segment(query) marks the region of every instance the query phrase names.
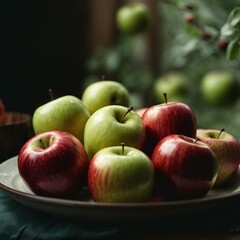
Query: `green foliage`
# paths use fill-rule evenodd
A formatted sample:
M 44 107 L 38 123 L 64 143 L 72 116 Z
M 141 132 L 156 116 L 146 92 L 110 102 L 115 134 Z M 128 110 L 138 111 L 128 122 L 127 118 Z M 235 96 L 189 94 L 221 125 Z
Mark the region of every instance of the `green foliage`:
M 168 72 L 174 69 L 184 73 L 188 77 L 190 87 L 192 91 L 187 101 L 193 108 L 196 114 L 198 121 L 198 126 L 204 128 L 212 128 L 219 129 L 224 128 L 231 133 L 240 137 L 240 132 L 238 129 L 240 118 L 240 101 L 237 101 L 233 104 L 229 106 L 216 107 L 205 102 L 199 92 L 199 85 L 204 74 L 212 70 L 225 70 L 231 72 L 240 83 L 239 72 L 240 42 L 240 1 L 226 1 L 215 0 L 209 1 L 205 0 L 201 1 L 193 0 L 185 1 L 183 0 L 169 4 L 161 4 L 159 8 L 161 12 L 161 20 L 163 23 L 163 52 L 158 53 L 162 55 L 161 68 L 163 72 Z M 193 24 L 185 21 L 184 16 L 187 13 L 191 13 L 198 24 Z M 220 40 L 225 40 L 229 42 L 226 50 L 219 48 L 216 43 Z M 183 10 L 182 5 L 190 2 L 195 5 L 195 10 Z M 202 30 L 206 31 L 213 36 L 208 39 L 201 39 Z
M 133 98 L 137 103 L 133 106 L 143 107 L 148 106 L 147 101 L 148 97 L 153 95 L 153 83 L 159 77 L 171 71 L 179 72 L 185 74 L 188 80 L 189 87 L 191 90 L 186 101 L 193 108 L 196 113 L 199 127 L 210 128 L 224 128 L 228 131 L 240 137 L 240 129 L 238 132 L 238 127 L 240 119 L 240 100 L 230 106 L 224 107 L 211 106 L 203 100 L 199 90 L 199 84 L 204 74 L 212 70 L 225 70 L 231 72 L 240 84 L 239 69 L 240 47 L 240 0 L 233 0 L 229 1 L 223 0 L 167 0 L 158 2 L 159 20 L 158 18 L 160 36 L 159 41 L 160 47 L 159 75 L 155 76 L 148 67 L 146 45 L 146 39 L 144 35 L 139 35 L 132 37 L 126 37 L 122 36 L 113 48 L 102 48 L 87 61 L 86 68 L 89 74 L 85 82 L 87 86 L 91 82 L 101 79 L 101 75 L 106 75 L 106 78 L 122 82 L 130 91 Z M 223 40 L 228 42 L 227 48 L 219 47 L 218 41 Z M 194 22 L 187 22 L 185 18 L 187 14 L 192 14 Z M 206 37 L 205 33 L 210 34 L 211 37 Z M 155 103 L 152 98 L 150 104 Z M 189 7 L 189 4 L 193 6 L 193 8 Z
M 234 60 L 240 57 L 240 7 L 236 7 L 230 13 L 226 23 L 223 26 L 220 31 L 220 37 L 229 41 L 229 44 L 227 48 L 227 59 L 230 60 Z

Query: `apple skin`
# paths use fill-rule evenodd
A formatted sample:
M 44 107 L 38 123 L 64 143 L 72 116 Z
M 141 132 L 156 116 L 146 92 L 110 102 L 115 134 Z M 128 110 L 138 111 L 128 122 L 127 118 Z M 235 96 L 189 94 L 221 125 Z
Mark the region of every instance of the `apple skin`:
M 155 185 L 156 192 L 159 191 L 167 200 L 178 200 L 202 198 L 207 194 L 212 187 L 217 176 L 217 157 L 207 144 L 201 142 L 187 136 L 174 134 L 166 137 L 158 143 L 153 152 L 151 159 L 154 165 L 156 181 L 155 179 Z
M 90 84 L 84 91 L 81 98 L 83 102 L 86 106 L 90 113 L 91 114 L 92 114 L 97 110 L 103 107 L 110 105 L 119 105 L 129 107 L 130 105 L 130 96 L 128 90 L 120 83 L 115 81 L 107 80 L 102 80 L 104 81 L 100 81 Z
M 237 139 L 232 135 L 226 132 L 222 132 L 220 136 L 219 135 L 220 131 L 215 129 L 198 129 L 197 132 L 197 136 L 201 141 L 205 143 L 213 150 L 216 155 L 218 159 L 218 175 L 214 185 L 214 187 L 221 186 L 226 183 L 234 177 L 237 173 L 240 162 L 240 145 Z
M 227 105 L 232 103 L 238 98 L 239 94 L 239 84 L 231 73 L 226 71 L 211 71 L 207 73 L 206 73 L 203 77 L 200 84 L 200 89 L 203 99 L 208 103 L 219 106 L 223 105 Z
M 146 130 L 146 142 L 144 151 L 150 156 L 154 148 L 159 141 L 165 137 L 172 134 L 180 134 L 188 136 L 194 138 L 196 137 L 197 123 L 195 115 L 192 109 L 187 105 L 183 103 L 179 102 L 171 102 L 150 106 L 144 113 L 142 117 Z
M 59 130 L 68 132 L 72 134 L 76 137 L 83 143 L 83 137 L 85 125 L 87 121 L 90 116 L 90 114 L 88 110 L 82 101 L 78 98 L 74 96 L 70 95 L 66 95 L 58 98 L 47 103 L 37 108 L 34 112 L 32 122 L 34 133 L 36 134 L 47 131 L 55 130 Z
M 114 146 L 105 148 L 96 153 L 90 163 L 88 174 L 88 185 L 90 194 L 95 202 L 145 202 L 149 200 L 152 194 L 154 182 L 154 170 L 153 165 L 149 157 L 140 150 L 130 147 L 124 147 L 124 153 L 122 153 L 122 146 Z
M 90 161 L 95 154 L 100 150 L 106 147 L 115 146 L 119 146 L 122 142 L 127 146 L 134 147 L 139 149 L 143 149 L 145 138 L 145 128 L 142 120 L 134 111 L 130 111 L 124 118 L 121 123 L 121 118 L 125 115 L 129 108 L 123 106 L 117 105 L 111 105 L 102 108 L 96 111 L 89 119 L 86 124 L 84 134 L 84 146 L 88 155 Z
M 147 4 L 136 2 L 138 3 L 133 3 L 127 4 L 118 9 L 116 16 L 116 22 L 118 27 L 122 33 L 129 35 L 133 35 L 147 30 L 149 26 L 151 17 L 150 11 L 146 5 Z
M 18 156 L 18 169 L 20 175 L 29 187 L 35 194 L 43 196 L 62 198 L 69 198 L 75 196 L 87 182 L 87 175 L 89 164 L 88 157 L 83 146 L 79 140 L 71 134 L 61 131 L 48 131 L 34 136 L 27 141 L 22 147 Z
M 172 72 L 169 73 L 160 77 L 156 80 L 154 84 L 154 88 L 155 96 L 157 100 L 163 103 L 164 102 L 164 98 L 163 94 L 164 92 L 168 93 L 172 101 L 182 101 L 182 100 L 187 94 L 189 90 L 189 87 L 186 78 L 183 74 Z

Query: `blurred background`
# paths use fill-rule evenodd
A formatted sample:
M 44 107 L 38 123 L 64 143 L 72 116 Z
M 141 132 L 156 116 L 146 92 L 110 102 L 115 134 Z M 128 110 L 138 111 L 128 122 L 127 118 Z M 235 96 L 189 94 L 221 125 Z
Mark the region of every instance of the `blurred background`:
M 226 24 L 229 20 L 229 14 L 240 5 L 240 1 L 208 0 L 156 0 L 134 1 L 121 0 L 117 1 L 107 0 L 73 0 L 69 1 L 55 0 L 27 0 L 21 1 L 14 0 L 0 2 L 1 33 L 0 44 L 0 98 L 4 101 L 7 111 L 17 111 L 33 113 L 36 108 L 49 100 L 48 89 L 52 88 L 56 97 L 68 94 L 76 95 L 80 98 L 85 87 L 91 83 L 102 78 L 118 81 L 124 84 L 131 93 L 132 104 L 135 109 L 146 107 L 162 102 L 157 85 L 163 77 L 173 73 L 181 78 L 185 85 L 183 89 L 169 94 L 169 100 L 176 100 L 185 102 L 192 107 L 196 115 L 199 127 L 223 129 L 240 137 L 240 92 L 237 85 L 227 94 L 220 97 L 221 101 L 210 101 L 204 97 L 202 86 L 203 78 L 210 72 L 226 71 L 238 84 L 240 82 L 238 57 L 237 41 L 227 50 L 229 43 L 233 43 L 233 35 L 229 34 L 230 28 Z M 126 34 L 119 29 L 116 23 L 116 15 L 120 8 L 131 2 L 144 3 L 149 10 L 151 21 L 146 30 L 136 34 Z M 217 87 L 213 87 L 208 94 L 217 95 Z M 233 20 L 239 20 L 238 12 L 234 15 Z M 222 89 L 227 89 L 228 85 L 223 85 Z M 238 28 L 240 23 L 233 25 Z M 228 100 L 235 95 L 233 100 Z M 221 85 L 220 81 L 217 86 Z

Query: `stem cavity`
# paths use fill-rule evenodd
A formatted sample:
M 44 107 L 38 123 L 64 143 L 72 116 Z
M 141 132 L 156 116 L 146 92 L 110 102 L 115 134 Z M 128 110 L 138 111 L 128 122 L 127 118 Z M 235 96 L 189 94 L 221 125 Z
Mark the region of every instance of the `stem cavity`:
M 45 140 L 44 142 L 42 138 L 40 138 L 39 141 L 41 145 L 42 150 L 43 149 L 45 149 L 49 146 L 45 143 Z
M 127 110 L 120 120 L 120 123 L 123 123 L 124 118 L 128 115 L 127 114 L 133 110 L 133 109 L 132 105 L 131 107 L 127 108 Z

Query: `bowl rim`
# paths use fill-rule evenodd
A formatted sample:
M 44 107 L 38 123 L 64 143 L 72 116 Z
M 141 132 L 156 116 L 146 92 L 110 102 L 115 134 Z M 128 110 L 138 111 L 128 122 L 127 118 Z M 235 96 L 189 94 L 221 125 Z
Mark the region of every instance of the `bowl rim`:
M 0 123 L 0 127 L 15 125 L 17 125 L 23 123 L 27 123 L 31 121 L 31 115 L 29 113 L 23 112 L 6 112 L 6 115 L 11 116 L 17 115 L 22 117 L 21 118 L 17 120 L 12 122 L 12 121 L 10 122 Z

